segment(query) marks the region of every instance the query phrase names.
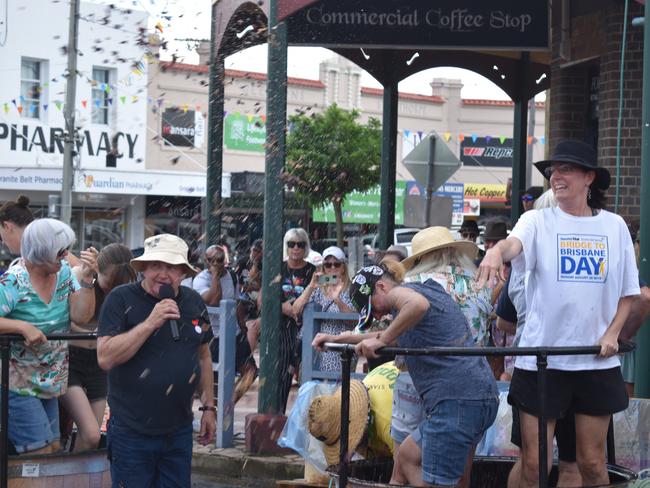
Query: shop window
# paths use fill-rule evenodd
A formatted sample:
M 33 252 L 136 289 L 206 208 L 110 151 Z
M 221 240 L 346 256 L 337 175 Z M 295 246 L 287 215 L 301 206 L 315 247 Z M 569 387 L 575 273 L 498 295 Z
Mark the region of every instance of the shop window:
M 42 93 L 42 89 L 41 82 L 45 75 L 44 70 L 45 61 L 23 58 L 21 59 L 21 75 L 20 98 L 20 102 L 18 106 L 22 107 L 21 115 L 25 118 L 39 119 L 41 114 L 40 106 Z
M 191 197 L 147 196 L 147 204 L 145 222 L 145 238 L 164 233 L 174 234 L 182 238 L 188 244 L 191 261 L 196 263 L 200 258 L 201 251 L 200 242 L 202 232 L 201 209 L 201 198 Z
M 92 123 L 107 125 L 109 124 L 109 101 L 110 79 L 110 69 L 94 67 L 92 71 Z

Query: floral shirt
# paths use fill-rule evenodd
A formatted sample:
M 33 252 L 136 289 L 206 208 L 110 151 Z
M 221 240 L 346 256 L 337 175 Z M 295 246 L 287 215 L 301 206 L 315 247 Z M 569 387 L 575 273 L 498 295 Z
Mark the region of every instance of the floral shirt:
M 477 288 L 474 274 L 457 266 L 448 266 L 445 272 L 423 273 L 406 276 L 405 282 L 424 282 L 428 279 L 432 279 L 439 283 L 451 296 L 458 305 L 467 319 L 476 346 L 487 346 L 488 336 L 489 317 L 492 311 L 491 294 L 489 287 Z
M 70 327 L 69 304 L 70 295 L 81 288 L 66 261 L 62 261 L 62 268 L 57 274 L 56 287 L 50 304 L 44 303 L 34 289 L 23 261 L 21 259 L 0 278 L 0 317 L 29 322 L 45 334 L 69 332 Z M 44 344 L 29 348 L 22 342 L 12 342 L 10 353 L 10 390 L 20 395 L 44 398 L 52 398 L 65 394 L 68 378 L 68 350 L 67 341 L 49 341 Z
M 339 305 L 332 299 L 327 297 L 320 287 L 315 289 L 310 298 L 310 302 L 318 304 L 323 312 L 340 313 Z M 327 320 L 321 322 L 320 332 L 333 335 L 338 335 L 345 331 L 350 331 L 354 329 L 355 324 L 354 322 L 339 320 Z M 341 370 L 340 358 L 341 356 L 338 352 L 326 351 L 319 354 L 320 362 L 320 371 L 328 371 L 335 372 Z M 354 308 L 347 289 L 340 294 L 341 301 L 350 308 Z

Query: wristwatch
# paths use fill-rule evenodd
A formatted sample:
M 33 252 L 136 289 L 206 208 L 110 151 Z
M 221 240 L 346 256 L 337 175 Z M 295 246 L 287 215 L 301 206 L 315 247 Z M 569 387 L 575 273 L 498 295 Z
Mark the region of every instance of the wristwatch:
M 200 411 L 211 411 L 216 413 L 217 410 L 215 406 L 202 406 L 197 409 Z
M 90 289 L 94 288 L 95 282 L 96 282 L 96 278 L 93 278 L 90 282 L 80 281 L 79 282 L 79 283 L 81 287 L 86 289 Z

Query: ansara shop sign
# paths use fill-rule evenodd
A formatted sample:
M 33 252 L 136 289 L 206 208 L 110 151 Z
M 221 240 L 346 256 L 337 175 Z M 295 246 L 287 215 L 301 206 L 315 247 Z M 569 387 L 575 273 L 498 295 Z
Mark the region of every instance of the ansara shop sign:
M 506 189 L 507 185 L 503 184 L 481 184 L 465 183 L 464 195 L 465 199 L 478 199 L 483 203 L 487 202 L 498 203 L 506 203 Z

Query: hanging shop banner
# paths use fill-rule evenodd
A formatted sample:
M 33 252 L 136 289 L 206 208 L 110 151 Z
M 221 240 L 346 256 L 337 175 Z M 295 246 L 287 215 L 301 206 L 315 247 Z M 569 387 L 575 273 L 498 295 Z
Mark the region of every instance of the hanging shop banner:
M 460 153 L 462 162 L 465 166 L 496 167 L 506 167 L 511 168 L 513 163 L 513 138 L 479 137 L 465 137 L 461 143 Z
M 170 107 L 165 110 L 162 115 L 162 138 L 166 146 L 187 147 L 202 148 L 204 137 L 204 120 L 203 115 L 200 111 L 189 110 L 178 107 Z
M 469 48 L 492 49 L 547 50 L 549 45 L 549 13 L 548 0 L 503 0 L 487 2 L 483 0 L 413 0 L 407 6 L 393 0 L 322 0 L 315 2 L 303 0 L 280 0 L 278 8 L 288 19 L 289 44 L 345 47 L 404 48 Z
M 373 189 L 364 193 L 354 192 L 348 195 L 345 200 L 342 209 L 344 223 L 360 223 L 379 224 L 380 208 L 381 188 L 378 186 Z M 402 181 L 396 181 L 395 210 L 395 225 L 403 225 L 404 217 L 404 200 L 406 188 L 406 182 Z M 324 207 L 312 209 L 313 214 L 311 219 L 315 222 L 319 222 L 336 223 L 333 204 L 329 204 Z
M 499 203 L 506 203 L 506 192 L 507 184 L 480 184 L 464 183 L 465 188 L 464 195 L 465 199 L 477 199 L 484 203 L 488 202 Z
M 265 120 L 258 116 L 235 114 L 230 114 L 226 116 L 224 123 L 224 144 L 227 149 L 263 153 L 265 152 L 266 132 L 266 127 Z

